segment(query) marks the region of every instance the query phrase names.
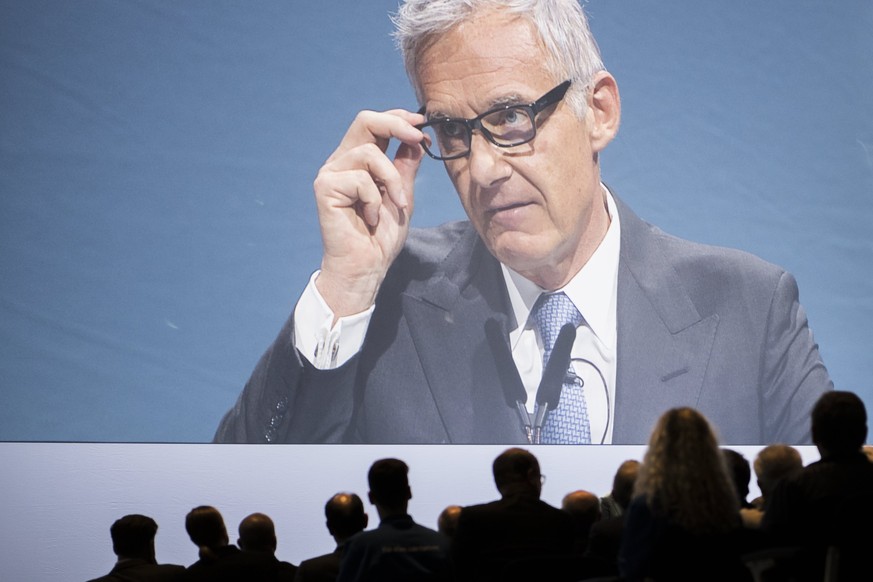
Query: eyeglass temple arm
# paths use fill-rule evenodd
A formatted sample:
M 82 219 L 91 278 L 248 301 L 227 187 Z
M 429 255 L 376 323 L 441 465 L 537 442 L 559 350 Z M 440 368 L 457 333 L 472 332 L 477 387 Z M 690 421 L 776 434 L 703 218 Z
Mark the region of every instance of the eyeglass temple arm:
M 571 85 L 572 81 L 570 80 L 566 80 L 539 99 L 533 104 L 533 107 L 537 112 L 548 106 L 562 99 Z

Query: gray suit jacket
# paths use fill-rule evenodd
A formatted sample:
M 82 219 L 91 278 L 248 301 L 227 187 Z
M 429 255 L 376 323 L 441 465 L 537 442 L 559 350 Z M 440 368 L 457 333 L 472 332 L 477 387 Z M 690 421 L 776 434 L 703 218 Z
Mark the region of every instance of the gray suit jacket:
M 261 360 L 236 404 L 224 417 L 214 438 L 219 442 L 519 443 L 525 442 L 516 412 L 504 394 L 508 371 L 497 364 L 508 356 L 508 329 L 515 324 L 498 262 L 488 251 L 469 222 L 457 222 L 426 230 L 413 230 L 383 283 L 361 352 L 337 370 L 318 371 L 293 349 L 293 317 Z M 641 220 L 617 199 L 622 228 L 617 298 L 617 367 L 613 444 L 645 444 L 657 418 L 670 407 L 693 406 L 707 416 L 714 425 L 723 444 L 809 443 L 809 411 L 820 394 L 833 388 L 800 305 L 795 280 L 790 274 L 747 253 L 693 243 L 670 236 Z M 485 325 L 498 325 L 506 344 L 497 347 L 486 339 Z

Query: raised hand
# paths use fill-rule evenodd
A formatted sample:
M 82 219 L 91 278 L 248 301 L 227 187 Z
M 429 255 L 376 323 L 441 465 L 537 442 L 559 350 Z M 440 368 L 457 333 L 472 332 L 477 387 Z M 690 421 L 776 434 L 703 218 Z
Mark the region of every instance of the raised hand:
M 314 182 L 314 188 L 324 249 L 320 273 L 316 281 L 317 288 L 337 318 L 362 312 L 371 306 L 388 269 L 398 254 L 406 239 L 414 201 L 414 180 L 423 155 L 420 145 L 423 135 L 414 125 L 424 122 L 424 116 L 403 110 L 393 110 L 385 112 L 363 111 L 357 115 L 339 146 L 321 168 Z M 393 161 L 385 153 L 392 138 L 401 141 Z

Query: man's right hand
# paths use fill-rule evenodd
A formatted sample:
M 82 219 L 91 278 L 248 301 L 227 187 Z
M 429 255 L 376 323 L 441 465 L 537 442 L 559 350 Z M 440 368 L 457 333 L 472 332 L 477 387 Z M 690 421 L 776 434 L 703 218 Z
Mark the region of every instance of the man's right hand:
M 423 135 L 414 125 L 425 122 L 424 116 L 403 110 L 393 110 L 385 112 L 363 111 L 357 115 L 339 146 L 321 168 L 314 182 L 314 188 L 324 249 L 320 273 L 315 286 L 337 318 L 362 312 L 371 306 L 388 269 L 405 243 L 413 208 L 414 179 L 424 154 L 420 145 Z M 385 153 L 392 138 L 401 141 L 393 161 Z

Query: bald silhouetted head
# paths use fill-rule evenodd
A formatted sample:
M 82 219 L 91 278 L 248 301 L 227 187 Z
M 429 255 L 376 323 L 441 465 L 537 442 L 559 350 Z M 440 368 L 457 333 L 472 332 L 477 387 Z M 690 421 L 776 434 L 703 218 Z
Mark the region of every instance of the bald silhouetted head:
M 249 551 L 274 554 L 277 546 L 277 541 L 274 524 L 270 517 L 261 513 L 253 513 L 245 518 L 240 522 L 238 530 L 239 534 L 238 544 L 241 549 Z
M 600 520 L 601 516 L 600 500 L 596 494 L 583 490 L 578 490 L 567 494 L 563 499 L 561 509 L 573 518 L 576 535 L 580 537 L 587 537 L 589 530 L 594 523 Z
M 365 529 L 368 523 L 368 517 L 364 510 L 363 503 L 360 497 L 353 493 L 338 493 L 329 499 L 325 506 L 326 527 L 339 545 L 353 535 Z
M 457 505 L 449 505 L 440 514 L 437 521 L 438 531 L 450 538 L 453 538 L 455 534 L 462 509 L 462 507 Z

